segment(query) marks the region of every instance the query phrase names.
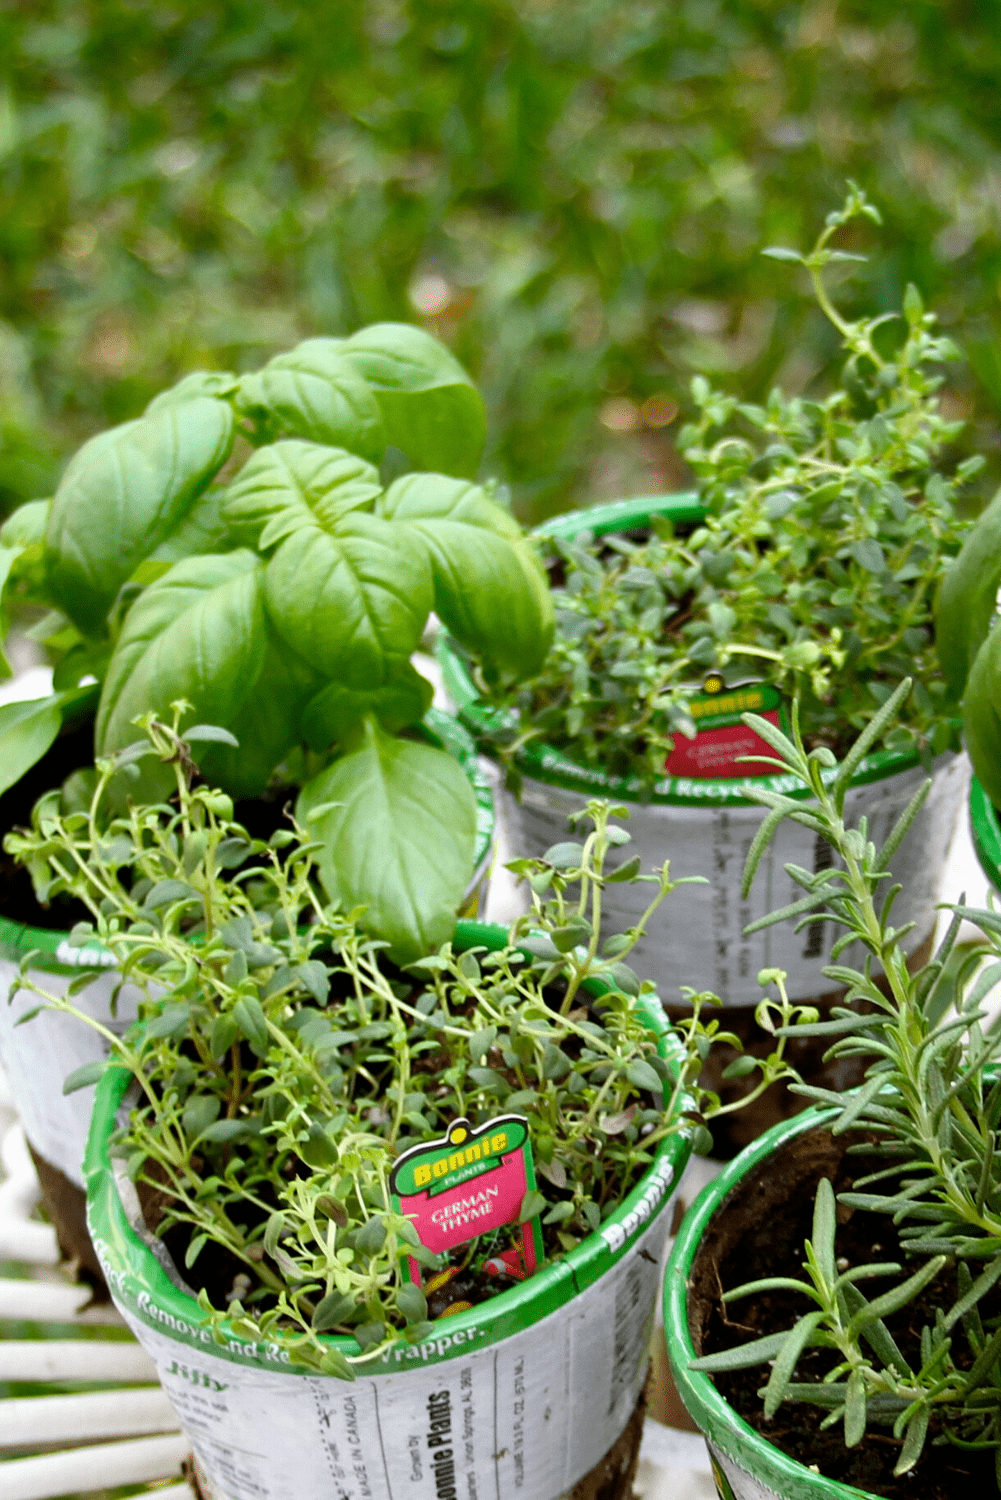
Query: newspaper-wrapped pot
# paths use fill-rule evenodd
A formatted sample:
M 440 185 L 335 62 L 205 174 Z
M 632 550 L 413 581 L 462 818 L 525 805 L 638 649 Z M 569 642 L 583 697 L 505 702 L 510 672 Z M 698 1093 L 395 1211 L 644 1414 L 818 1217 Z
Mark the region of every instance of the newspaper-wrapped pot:
M 644 1178 L 600 1228 L 560 1261 L 478 1307 L 440 1320 L 433 1335 L 415 1347 L 401 1341 L 349 1382 L 292 1368 L 285 1350 L 231 1333 L 221 1345 L 213 1341 L 195 1299 L 180 1288 L 146 1242 L 150 1237 L 126 1210 L 106 1145 L 131 1075 L 116 1068 L 100 1083 L 87 1159 L 89 1229 L 115 1304 L 151 1357 L 189 1439 L 213 1500 L 450 1500 L 514 1495 L 523 1500 L 560 1500 L 608 1453 L 630 1420 L 645 1378 L 662 1250 L 671 1216 L 666 1212 L 691 1150 L 684 1135 L 667 1138 Z M 490 929 L 461 923 L 456 946 L 483 941 Z M 664 1034 L 660 1007 L 643 1001 L 651 1026 Z M 346 1354 L 359 1352 L 353 1339 L 329 1340 Z M 494 928 L 493 942 L 503 944 L 507 933 Z

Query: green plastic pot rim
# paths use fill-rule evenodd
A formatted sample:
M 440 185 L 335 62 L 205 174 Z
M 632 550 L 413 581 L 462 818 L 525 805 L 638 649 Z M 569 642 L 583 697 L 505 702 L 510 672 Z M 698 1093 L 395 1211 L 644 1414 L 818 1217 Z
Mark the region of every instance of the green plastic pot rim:
M 684 806 L 758 806 L 742 791 L 748 787 L 783 794 L 798 800 L 809 800 L 810 792 L 790 773 L 746 776 L 738 780 L 702 779 L 667 776 L 656 784 L 650 796 L 638 777 L 612 777 L 597 768 L 583 765 L 556 747 L 536 740 L 521 747 L 513 759 L 524 777 L 584 795 L 611 797 L 641 804 Z M 569 540 L 585 529 L 601 535 L 645 525 L 653 515 L 666 516 L 680 524 L 697 523 L 706 514 L 693 491 L 657 497 L 642 497 L 567 513 L 537 527 L 536 535 Z M 464 662 L 443 630 L 435 646 L 447 692 L 456 704 L 459 720 L 479 742 L 505 725 L 501 713 L 480 706 L 479 695 Z M 919 766 L 918 753 L 881 750 L 865 755 L 850 783 L 855 787 L 878 781 Z M 838 769 L 825 768 L 822 773 L 826 785 L 832 783 Z M 489 743 L 482 747 L 491 755 Z
M 1001 830 L 997 810 L 978 778 L 974 775 L 971 780 L 969 796 L 969 810 L 971 829 L 974 846 L 980 865 L 995 890 L 1001 891 Z
M 474 890 L 490 867 L 495 830 L 495 810 L 492 788 L 478 761 L 475 744 L 467 729 L 452 715 L 440 709 L 430 708 L 425 716 L 424 724 L 429 742 L 435 742 L 458 761 L 472 787 L 477 807 L 476 835 L 473 870 L 469 888 Z M 32 952 L 39 954 L 38 966 L 48 972 L 74 974 L 86 967 L 114 967 L 114 958 L 96 939 L 77 948 L 69 943 L 67 930 L 38 928 L 0 915 L 0 950 L 13 950 L 19 957 Z
M 688 1362 L 695 1357 L 689 1329 L 687 1306 L 688 1275 L 710 1221 L 725 1205 L 726 1196 L 750 1173 L 782 1145 L 837 1118 L 838 1108 L 811 1108 L 775 1126 L 745 1149 L 701 1192 L 683 1218 L 665 1274 L 664 1297 L 665 1334 L 676 1385 L 684 1405 L 708 1441 L 742 1469 L 786 1500 L 874 1500 L 870 1493 L 817 1474 L 773 1446 L 740 1417 L 722 1397 L 708 1375 L 688 1369 Z
M 690 1130 L 682 1130 L 661 1141 L 649 1169 L 597 1231 L 559 1261 L 469 1311 L 449 1317 L 446 1326 L 419 1349 L 445 1341 L 459 1358 L 493 1324 L 513 1315 L 522 1317 L 519 1327 L 529 1326 L 561 1308 L 614 1267 L 664 1210 L 685 1169 L 691 1150 Z M 119 1195 L 107 1143 L 133 1075 L 123 1066 L 108 1068 L 98 1085 L 84 1165 L 89 1232 L 109 1283 L 124 1297 L 123 1282 L 129 1273 L 108 1262 L 106 1238 L 100 1215 L 110 1216 L 112 1232 L 128 1246 L 130 1262 L 141 1264 L 144 1298 L 134 1313 L 161 1335 L 177 1323 L 202 1339 L 210 1350 L 203 1314 L 196 1301 L 172 1282 L 160 1262 L 131 1227 Z M 289 1365 L 287 1360 L 252 1352 L 263 1347 L 234 1332 L 227 1322 L 223 1325 L 227 1346 L 226 1357 L 256 1368 L 280 1369 L 288 1374 L 315 1377 L 316 1371 Z M 454 947 L 464 950 L 481 947 L 494 951 L 507 946 L 509 930 L 497 924 L 459 921 Z M 657 996 L 642 996 L 637 1002 L 650 1029 L 657 1035 L 659 1054 L 669 1060 L 678 1045 Z M 398 1362 L 388 1371 L 379 1365 L 361 1367 L 359 1375 L 397 1373 L 410 1368 L 432 1368 L 426 1353 L 411 1366 Z M 322 1335 L 321 1342 L 350 1356 L 360 1352 L 358 1344 L 347 1336 Z M 598 995 L 610 987 L 598 980 L 587 984 Z M 396 1345 L 387 1354 L 402 1360 Z M 161 1315 L 144 1311 L 152 1305 Z M 568 1297 L 568 1281 L 575 1285 Z

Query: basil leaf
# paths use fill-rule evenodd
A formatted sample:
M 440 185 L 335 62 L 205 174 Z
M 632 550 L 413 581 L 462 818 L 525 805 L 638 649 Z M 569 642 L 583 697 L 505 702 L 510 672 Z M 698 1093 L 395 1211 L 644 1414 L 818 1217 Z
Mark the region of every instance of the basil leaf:
M 403 965 L 436 950 L 453 933 L 456 911 L 472 873 L 476 825 L 476 804 L 472 789 L 461 768 L 449 754 L 417 742 L 391 738 L 369 716 L 348 738 L 345 754 L 304 786 L 297 805 L 297 818 L 305 824 L 312 808 L 331 803 L 310 828 L 324 846 L 317 856 L 320 875 L 329 896 L 345 909 L 367 906 L 362 923 L 371 933 L 389 943 L 389 957 Z
M 1001 679 L 1001 627 L 996 626 L 989 634 L 977 653 L 970 671 L 962 704 L 965 742 L 975 773 L 995 806 L 1001 805 L 1001 764 L 998 757 L 998 746 L 1001 742 L 1001 696 L 997 687 Z
M 44 557 L 42 545 L 51 508 L 51 500 L 29 501 L 12 514 L 0 529 L 0 643 L 6 639 L 10 626 L 10 616 L 6 596 L 8 582 L 23 575 L 23 570 L 14 567 L 25 552 L 37 563 Z M 0 678 L 11 677 L 12 669 L 0 644 Z M 26 600 L 22 594 L 21 602 L 35 602 L 29 596 Z
M 943 674 L 957 696 L 962 692 L 975 657 L 987 635 L 996 611 L 998 587 L 1001 582 L 1001 494 L 1000 490 L 968 533 L 961 551 L 943 578 L 935 605 L 935 641 Z
M 222 508 L 224 518 L 235 540 L 242 545 L 269 548 L 299 527 L 315 525 L 318 521 L 329 528 L 339 516 L 357 508 L 370 508 L 382 489 L 377 471 L 371 464 L 344 449 L 289 439 L 262 447 L 251 457 L 226 492 Z
M 56 694 L 49 697 L 0 705 L 0 794 L 11 787 L 34 765 L 43 757 L 58 736 L 62 723 L 60 708 L 64 700 L 64 694 Z
M 35 500 L 24 503 L 7 518 L 0 529 L 0 544 L 4 547 L 19 550 L 44 541 L 52 505 L 51 500 Z
M 381 409 L 387 442 L 402 450 L 416 468 L 469 477 L 474 476 L 485 443 L 486 423 L 482 399 L 463 367 L 448 350 L 418 326 L 396 323 L 378 323 L 358 331 L 339 346 L 339 354 L 365 377 Z
M 253 415 L 262 413 L 273 416 L 286 431 L 317 442 L 340 446 L 378 464 L 384 453 L 387 440 L 378 400 L 357 366 L 339 354 L 344 341 L 332 338 L 313 338 L 274 358 L 258 372 L 242 376 L 237 406 Z
M 310 748 L 320 751 L 341 740 L 358 720 L 371 713 L 387 731 L 393 733 L 421 721 L 431 704 L 433 697 L 433 686 L 408 662 L 401 673 L 382 687 L 369 690 L 349 688 L 340 682 L 329 683 L 308 705 L 302 719 L 303 736 Z
M 167 567 L 187 557 L 225 551 L 232 547 L 233 539 L 222 511 L 223 502 L 227 492 L 222 486 L 212 485 L 199 497 L 180 523 L 153 551 L 148 559 L 132 577 L 145 584 L 154 580 L 143 577 L 143 568 L 154 562 L 163 563 Z
M 53 499 L 46 538 L 49 584 L 61 607 L 84 634 L 104 635 L 106 616 L 120 589 L 136 568 L 177 526 L 228 456 L 234 437 L 234 416 L 229 404 L 207 396 L 177 404 L 168 404 L 138 420 L 122 424 L 87 441 L 69 463 Z
M 138 598 L 129 613 L 111 659 L 98 710 L 95 738 L 99 755 L 132 743 L 136 733 L 131 720 L 151 709 L 169 720 L 171 702 L 184 698 L 191 703 L 196 721 L 208 721 L 230 729 L 239 711 L 254 690 L 266 645 L 266 626 L 261 594 L 261 563 L 251 552 L 243 550 L 224 555 L 192 558 L 176 564 Z
M 302 713 L 317 690 L 320 679 L 296 652 L 278 642 L 272 629 L 265 623 L 266 644 L 263 649 L 263 661 L 252 689 L 227 724 L 239 747 L 216 744 L 199 745 L 194 757 L 207 781 L 238 798 L 257 798 L 263 794 L 274 770 L 303 738 Z
M 434 609 L 455 637 L 503 675 L 517 680 L 539 671 L 549 648 L 555 617 L 546 579 L 530 545 L 513 518 L 478 486 L 435 474 L 406 475 L 391 486 L 378 506 L 378 512 L 404 529 L 412 545 L 424 547 L 434 578 Z
M 281 640 L 308 660 L 323 677 L 340 679 L 348 689 L 368 691 L 379 687 L 402 673 L 418 643 L 434 600 L 430 572 L 423 548 L 402 545 L 397 529 L 379 517 L 356 511 L 338 517 L 331 532 L 318 516 L 286 537 L 265 569 L 264 592 L 269 615 Z
M 166 409 L 204 397 L 214 397 L 224 399 L 236 392 L 239 386 L 239 377 L 227 372 L 195 371 L 184 377 L 174 386 L 160 393 L 149 402 L 143 415 L 157 414 Z

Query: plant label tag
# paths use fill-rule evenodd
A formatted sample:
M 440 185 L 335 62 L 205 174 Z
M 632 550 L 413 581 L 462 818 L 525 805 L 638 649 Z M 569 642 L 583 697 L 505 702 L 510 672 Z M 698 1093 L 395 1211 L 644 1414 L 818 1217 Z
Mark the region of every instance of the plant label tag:
M 664 766 L 671 776 L 698 779 L 745 779 L 749 776 L 767 774 L 769 769 L 740 761 L 740 757 L 751 755 L 774 755 L 772 748 L 756 733 L 741 722 L 741 714 L 752 712 L 785 731 L 784 701 L 778 689 L 767 683 L 751 681 L 727 688 L 719 672 L 709 672 L 703 680 L 703 692 L 689 700 L 689 711 L 697 726 L 696 736 L 691 739 L 679 732 Z
M 518 1221 L 525 1194 L 537 1186 L 526 1118 L 516 1115 L 501 1115 L 476 1128 L 465 1117 L 452 1121 L 444 1138 L 422 1144 L 401 1154 L 392 1168 L 389 1181 L 395 1210 L 411 1218 L 422 1245 L 437 1255 L 489 1231 Z M 521 1227 L 523 1274 L 531 1277 L 542 1255 L 541 1235 L 537 1215 Z M 413 1257 L 408 1258 L 411 1281 L 421 1286 L 421 1267 Z

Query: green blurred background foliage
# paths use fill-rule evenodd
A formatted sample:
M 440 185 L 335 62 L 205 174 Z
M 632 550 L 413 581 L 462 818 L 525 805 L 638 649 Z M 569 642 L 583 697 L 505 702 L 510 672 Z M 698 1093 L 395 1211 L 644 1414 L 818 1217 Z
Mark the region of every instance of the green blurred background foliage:
M 777 378 L 790 390 L 822 385 L 837 344 L 795 273 L 758 255 L 770 243 L 806 246 L 853 176 L 881 208 L 886 224 L 851 246 L 873 254 L 840 290 L 848 313 L 897 308 L 907 280 L 915 280 L 971 363 L 950 373 L 946 412 L 971 422 L 961 447 L 988 454 L 984 493 L 1000 480 L 1001 325 L 1001 36 L 991 7 L 957 0 L 805 0 L 676 0 L 668 4 L 629 0 L 210 0 L 9 0 L 0 6 L 0 499 L 5 507 L 50 491 L 64 457 L 94 429 L 136 415 L 155 391 L 191 367 L 245 368 L 311 333 L 345 333 L 373 319 L 418 320 L 451 345 L 485 391 L 491 431 L 483 470 L 508 480 L 523 520 L 590 500 L 681 487 L 686 477 L 670 437 L 695 369 L 749 399 L 759 399 Z

